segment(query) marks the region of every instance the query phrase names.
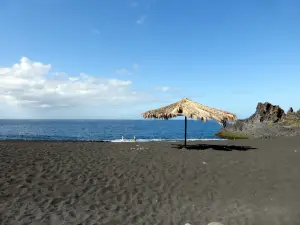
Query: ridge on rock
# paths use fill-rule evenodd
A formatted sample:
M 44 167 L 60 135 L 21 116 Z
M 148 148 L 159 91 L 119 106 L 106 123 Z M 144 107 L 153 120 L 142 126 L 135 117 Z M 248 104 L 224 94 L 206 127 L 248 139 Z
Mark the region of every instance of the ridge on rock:
M 295 113 L 298 118 L 300 119 L 300 109 Z
M 256 108 L 256 112 L 251 116 L 247 119 L 243 121 L 248 122 L 271 122 L 275 123 L 282 119 L 285 114 L 284 110 L 277 105 L 272 105 L 271 103 L 267 102 L 263 103 L 259 102 Z
M 293 113 L 294 111 L 292 107 L 291 106 L 287 112 L 287 115 L 289 113 Z
M 289 121 L 296 121 L 300 120 L 300 110 L 299 110 L 295 112 L 293 109 L 294 108 L 290 108 L 287 113 L 283 118 L 283 120 L 284 122 Z
M 223 129 L 224 130 L 235 132 L 236 131 L 243 132 L 250 129 L 252 130 L 262 125 L 262 123 L 268 123 L 266 122 L 276 123 L 280 121 L 285 115 L 285 114 L 284 110 L 277 105 L 272 105 L 271 103 L 267 102 L 263 103 L 259 102 L 257 105 L 255 113 L 250 116 L 249 118 L 241 120 L 239 120 Z

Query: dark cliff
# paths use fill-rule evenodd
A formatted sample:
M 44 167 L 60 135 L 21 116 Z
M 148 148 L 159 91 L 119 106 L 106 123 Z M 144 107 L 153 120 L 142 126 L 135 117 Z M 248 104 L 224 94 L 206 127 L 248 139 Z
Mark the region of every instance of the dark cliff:
M 300 109 L 296 113 L 291 107 L 286 114 L 281 107 L 277 105 L 273 105 L 268 102 L 263 103 L 258 103 L 255 113 L 248 118 L 243 120 L 238 120 L 234 123 L 228 125 L 220 131 L 217 135 L 218 136 L 226 138 L 268 138 L 280 136 L 295 136 L 300 135 Z

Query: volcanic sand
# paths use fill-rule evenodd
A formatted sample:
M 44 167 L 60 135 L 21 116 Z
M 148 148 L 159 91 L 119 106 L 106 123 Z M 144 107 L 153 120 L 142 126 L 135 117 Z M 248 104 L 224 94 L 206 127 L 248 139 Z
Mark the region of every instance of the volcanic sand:
M 210 222 L 214 221 L 232 225 L 257 224 L 300 224 L 300 138 L 283 138 L 272 140 L 207 141 L 190 142 L 187 150 L 182 150 L 177 142 L 119 143 L 79 142 L 0 141 L 0 224 L 10 225 L 15 224 L 110 224 L 179 225 L 189 223 L 193 225 L 206 225 Z

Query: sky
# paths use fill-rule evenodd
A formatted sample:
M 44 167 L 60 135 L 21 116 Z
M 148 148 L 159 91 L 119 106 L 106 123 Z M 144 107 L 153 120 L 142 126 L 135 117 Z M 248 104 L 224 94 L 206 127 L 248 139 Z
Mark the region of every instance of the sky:
M 240 118 L 248 117 L 253 113 L 258 102 L 268 102 L 281 106 L 285 111 L 292 105 L 296 110 L 300 108 L 300 1 L 293 0 L 144 0 L 0 0 L 0 118 L 9 119 L 141 119 L 142 112 L 169 104 L 186 97 L 203 104 L 235 113 Z

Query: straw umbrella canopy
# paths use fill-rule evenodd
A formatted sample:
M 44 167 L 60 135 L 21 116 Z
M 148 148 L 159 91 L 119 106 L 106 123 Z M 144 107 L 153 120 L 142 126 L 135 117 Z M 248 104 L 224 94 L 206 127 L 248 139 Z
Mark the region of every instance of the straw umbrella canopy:
M 233 121 L 236 119 L 236 115 L 232 113 L 226 111 L 213 108 L 198 103 L 191 100 L 187 98 L 185 98 L 179 101 L 161 108 L 150 110 L 142 114 L 143 118 L 148 119 L 154 118 L 157 119 L 166 119 L 173 118 L 179 116 L 185 116 L 185 147 L 186 145 L 186 138 L 187 122 L 187 118 L 198 119 L 205 123 L 208 120 L 215 120 L 220 124 L 224 124 L 224 121 Z

